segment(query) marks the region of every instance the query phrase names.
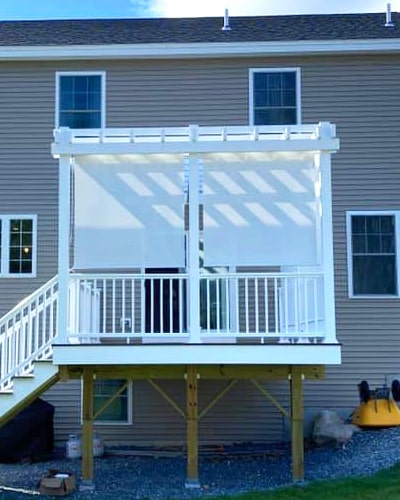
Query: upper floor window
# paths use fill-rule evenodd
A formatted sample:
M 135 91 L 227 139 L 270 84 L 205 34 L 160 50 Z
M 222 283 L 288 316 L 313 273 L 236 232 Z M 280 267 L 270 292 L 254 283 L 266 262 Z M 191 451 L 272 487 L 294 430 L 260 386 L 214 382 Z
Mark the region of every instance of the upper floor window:
M 100 128 L 104 127 L 105 119 L 105 94 L 104 89 L 105 83 L 105 77 L 104 73 L 63 73 L 57 73 L 57 86 L 56 99 L 57 103 L 56 118 L 56 127 L 65 127 L 85 129 L 92 128 Z
M 347 215 L 349 282 L 349 292 L 351 296 L 398 296 L 398 278 L 397 233 L 396 229 L 398 214 L 385 212 L 354 212 Z
M 20 216 L 0 215 L 0 276 L 5 277 L 16 277 L 14 276 L 28 277 L 35 276 L 36 272 L 36 216 Z
M 250 125 L 294 125 L 300 123 L 300 70 L 297 68 L 285 68 L 283 69 L 251 69 L 249 86 L 250 92 L 249 100 L 250 106 Z

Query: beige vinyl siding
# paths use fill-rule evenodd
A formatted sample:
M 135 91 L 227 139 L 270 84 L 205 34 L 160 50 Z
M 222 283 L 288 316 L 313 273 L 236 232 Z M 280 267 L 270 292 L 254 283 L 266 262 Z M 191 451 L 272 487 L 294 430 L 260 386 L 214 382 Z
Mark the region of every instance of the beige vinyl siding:
M 263 442 L 271 440 L 282 440 L 286 427 L 283 415 L 250 381 L 238 381 L 225 396 L 214 405 L 199 422 L 199 441 L 201 445 L 228 443 L 240 441 L 249 442 Z M 136 446 L 184 445 L 186 441 L 186 423 L 180 414 L 146 381 L 137 381 L 132 383 L 132 424 L 111 425 L 107 424 L 95 426 L 107 446 L 117 445 Z M 71 381 L 67 383 L 59 383 L 46 393 L 45 399 L 56 407 L 54 420 L 55 426 L 55 438 L 57 445 L 64 445 L 70 433 L 81 433 L 81 416 L 80 381 Z M 211 403 L 217 395 L 230 381 L 218 382 L 199 380 L 199 413 Z M 161 388 L 185 411 L 186 397 L 184 380 L 178 381 L 157 381 Z M 289 385 L 287 381 L 279 383 L 264 383 L 265 388 L 285 407 L 289 406 L 287 397 Z
M 50 156 L 50 143 L 52 136 L 53 104 L 53 85 L 49 82 L 49 70 L 43 70 L 40 63 L 32 64 L 10 64 L 0 63 L 0 213 L 25 214 L 38 214 L 38 253 L 37 278 L 14 278 L 8 279 L 0 278 L 0 316 L 8 310 L 24 297 L 36 289 L 56 273 L 56 239 L 57 223 L 56 214 L 57 192 L 57 164 Z
M 327 120 L 336 124 L 342 150 L 333 157 L 334 239 L 337 330 L 342 346 L 343 365 L 326 369 L 327 379 L 322 382 L 305 382 L 306 415 L 322 408 L 337 408 L 348 414 L 358 403 L 357 384 L 364 378 L 373 386 L 384 384 L 386 374 L 400 374 L 400 299 L 348 299 L 347 284 L 345 214 L 347 210 L 400 210 L 400 180 L 398 152 L 400 57 L 394 54 L 388 56 L 345 56 L 194 60 L 115 61 L 23 63 L 0 63 L 0 212 L 38 213 L 38 279 L 0 280 L 0 310 L 4 311 L 56 273 L 56 229 L 57 163 L 50 156 L 54 113 L 55 71 L 106 70 L 107 108 L 106 123 L 109 127 L 201 125 L 239 125 L 248 123 L 248 68 L 301 67 L 302 121 L 307 124 Z M 281 438 L 285 421 L 278 410 L 248 382 L 240 382 L 211 411 L 200 423 L 201 442 L 248 441 Z M 133 389 L 133 422 L 131 426 L 101 427 L 101 434 L 106 441 L 148 444 L 152 442 L 183 442 L 185 434 L 184 420 L 145 382 L 137 382 Z M 76 432 L 79 418 L 80 384 L 73 382 L 66 385 L 57 384 L 45 397 L 56 404 L 56 438 L 60 441 L 67 439 L 69 432 Z M 221 383 L 200 382 L 200 404 L 204 406 L 221 387 Z M 288 383 L 266 383 L 281 404 L 288 405 Z M 184 405 L 183 382 L 162 382 L 170 394 Z
M 316 407 L 341 408 L 344 414 L 349 414 L 359 402 L 357 384 L 365 378 L 373 388 L 384 384 L 388 374 L 400 374 L 400 299 L 364 299 L 348 297 L 346 223 L 346 210 L 400 210 L 400 176 L 398 156 L 398 130 L 400 122 L 400 100 L 398 96 L 399 56 L 383 57 L 364 57 L 332 58 L 328 60 L 318 60 L 318 67 L 310 67 L 303 70 L 303 114 L 305 121 L 328 120 L 336 124 L 341 143 L 340 152 L 334 156 L 332 169 L 336 307 L 338 337 L 342 344 L 342 367 L 327 367 L 327 379 L 322 386 L 313 383 L 307 393 L 307 404 Z M 313 95 L 307 81 L 318 81 L 318 91 Z

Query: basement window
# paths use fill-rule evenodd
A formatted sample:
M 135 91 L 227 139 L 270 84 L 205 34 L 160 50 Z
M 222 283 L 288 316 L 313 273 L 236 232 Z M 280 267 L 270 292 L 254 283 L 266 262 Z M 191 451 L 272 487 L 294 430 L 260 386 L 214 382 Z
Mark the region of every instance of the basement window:
M 288 68 L 258 69 L 250 69 L 249 96 L 250 125 L 294 125 L 301 123 L 300 104 L 300 68 Z
M 398 286 L 399 280 L 397 247 L 396 243 L 399 214 L 391 212 L 349 212 L 347 217 L 348 262 L 349 274 L 349 295 L 354 297 L 383 296 L 398 296 Z
M 104 410 L 95 418 L 96 423 L 107 424 L 124 424 L 131 423 L 131 385 L 126 379 L 99 379 L 94 381 L 94 394 L 93 398 L 94 416 L 102 409 Z
M 33 215 L 0 215 L 0 277 L 34 277 L 36 274 L 36 252 L 37 230 L 37 218 Z
M 68 127 L 74 129 L 83 129 L 102 128 L 105 124 L 105 74 L 102 72 L 89 73 L 83 72 L 75 73 L 57 72 L 56 89 L 56 128 L 61 127 Z

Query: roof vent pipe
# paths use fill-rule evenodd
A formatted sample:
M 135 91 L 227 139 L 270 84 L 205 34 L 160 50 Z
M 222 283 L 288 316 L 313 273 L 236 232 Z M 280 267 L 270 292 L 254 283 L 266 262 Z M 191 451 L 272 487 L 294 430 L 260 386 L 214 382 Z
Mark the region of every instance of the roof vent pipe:
M 389 2 L 387 5 L 386 18 L 385 28 L 386 27 L 393 27 L 394 25 L 392 21 L 391 10 L 391 5 Z
M 231 29 L 229 25 L 229 14 L 228 9 L 225 9 L 224 22 L 224 24 L 222 28 L 223 31 L 227 31 L 231 30 Z

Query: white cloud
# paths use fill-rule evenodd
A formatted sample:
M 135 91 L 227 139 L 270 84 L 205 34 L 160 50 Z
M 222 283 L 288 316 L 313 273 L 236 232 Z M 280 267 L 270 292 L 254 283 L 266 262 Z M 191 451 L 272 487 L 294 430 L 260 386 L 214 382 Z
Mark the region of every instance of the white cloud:
M 326 0 L 213 0 L 150 0 L 149 10 L 155 17 L 188 17 L 219 16 L 223 17 L 225 9 L 228 7 L 230 16 L 257 15 L 282 15 L 316 13 L 337 13 L 360 12 L 385 12 L 386 8 L 386 3 L 382 0 L 337 0 L 333 3 Z M 395 1 L 391 3 L 393 12 L 400 5 L 400 0 Z

